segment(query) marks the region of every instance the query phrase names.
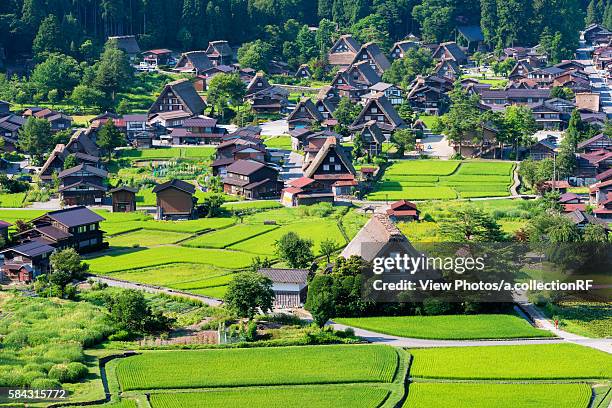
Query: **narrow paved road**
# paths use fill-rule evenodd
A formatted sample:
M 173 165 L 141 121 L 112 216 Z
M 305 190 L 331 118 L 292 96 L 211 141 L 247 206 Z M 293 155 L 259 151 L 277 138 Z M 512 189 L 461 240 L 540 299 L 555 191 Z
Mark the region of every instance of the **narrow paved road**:
M 199 295 L 174 290 L 163 287 L 159 287 L 120 280 L 94 275 L 89 276 L 89 278 L 95 281 L 107 284 L 108 286 L 115 287 L 119 287 L 125 289 L 132 289 L 152 293 L 158 293 L 190 299 L 197 300 L 211 306 L 220 306 L 223 302 L 217 299 Z

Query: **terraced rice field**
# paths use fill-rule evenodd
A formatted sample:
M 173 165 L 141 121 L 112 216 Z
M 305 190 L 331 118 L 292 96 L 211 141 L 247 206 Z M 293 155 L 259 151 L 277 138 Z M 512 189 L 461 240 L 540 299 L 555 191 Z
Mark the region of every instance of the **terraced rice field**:
M 447 379 L 605 379 L 612 378 L 612 356 L 601 351 L 573 344 L 548 344 L 542 345 L 475 347 L 424 349 L 415 349 L 410 351 L 414 358 L 411 368 L 412 377 Z
M 189 147 L 187 148 L 167 148 L 135 149 L 129 149 L 121 151 L 120 157 L 135 160 L 167 159 L 178 158 L 210 158 L 214 153 L 215 149 L 211 147 Z
M 452 316 L 418 316 L 384 317 L 346 318 L 334 319 L 335 322 L 376 332 L 403 337 L 431 339 L 454 339 L 458 340 L 545 337 L 553 336 L 549 331 L 534 328 L 522 318 L 511 315 L 454 315 Z
M 389 383 L 393 381 L 399 358 L 397 351 L 391 347 L 374 345 L 357 346 L 314 346 L 190 351 L 169 351 L 147 352 L 140 355 L 119 360 L 116 367 L 116 373 L 123 391 L 136 390 L 190 388 L 246 386 L 372 382 Z
M 164 231 L 195 234 L 195 233 L 208 230 L 224 228 L 233 225 L 235 221 L 231 218 L 202 218 L 197 220 L 175 221 L 158 221 L 150 219 L 119 222 L 103 222 L 101 228 L 109 235 L 113 235 L 125 232 L 141 229 L 160 231 Z
M 229 248 L 240 251 L 261 255 L 273 256 L 276 252 L 275 247 L 275 242 L 287 233 L 291 231 L 296 233 L 302 238 L 311 239 L 314 243 L 313 251 L 318 255 L 320 248 L 320 244 L 322 240 L 330 239 L 336 242 L 338 249 L 348 243 L 342 235 L 336 222 L 332 220 L 317 219 L 316 221 L 312 222 L 297 223 L 286 225 L 255 237 L 230 246 Z
M 184 233 L 167 231 L 143 230 L 139 230 L 135 231 L 116 235 L 106 239 L 111 247 L 131 247 L 135 244 L 140 246 L 147 247 L 156 245 L 171 244 L 188 238 L 192 235 Z
M 368 195 L 368 200 L 388 200 L 409 199 L 414 200 L 488 197 L 505 196 L 509 195 L 509 189 L 513 181 L 512 176 L 514 164 L 510 162 L 488 162 L 424 160 L 402 160 L 394 163 L 386 170 L 382 181 L 374 192 Z
M 194 393 L 179 393 L 151 394 L 151 407 L 156 408 L 198 408 L 202 407 L 213 408 L 244 407 L 259 408 L 284 408 L 288 407 L 303 408 L 328 408 L 337 407 L 374 408 L 379 406 L 389 393 L 386 389 L 373 386 L 347 386 L 323 385 L 321 386 L 295 387 L 276 387 L 244 389 L 211 390 Z
M 104 252 L 102 256 L 86 260 L 92 273 L 107 274 L 114 272 L 131 270 L 170 264 L 179 261 L 183 263 L 212 265 L 220 268 L 237 269 L 244 268 L 251 264 L 253 255 L 236 252 L 230 254 L 226 250 L 182 247 L 176 246 L 165 246 L 146 249 L 140 249 Z
M 240 224 L 222 230 L 206 233 L 183 243 L 183 246 L 205 248 L 224 248 L 229 246 L 258 236 L 278 228 L 277 226 L 273 226 L 261 224 L 257 225 Z
M 403 408 L 445 408 L 449 407 L 458 408 L 539 408 L 545 407 L 564 408 L 588 408 L 591 397 L 591 387 L 587 384 L 495 384 L 491 383 L 483 384 L 459 383 L 414 383 L 409 386 L 408 397 Z
M 130 271 L 111 273 L 106 275 L 112 278 L 147 284 L 192 292 L 201 291 L 205 289 L 215 288 L 227 285 L 231 279 L 233 271 L 202 264 L 171 264 L 169 265 Z

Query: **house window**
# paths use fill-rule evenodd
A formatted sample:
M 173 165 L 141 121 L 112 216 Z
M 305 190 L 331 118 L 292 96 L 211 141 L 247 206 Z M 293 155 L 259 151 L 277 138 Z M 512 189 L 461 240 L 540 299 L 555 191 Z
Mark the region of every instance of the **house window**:
M 323 170 L 325 171 L 329 171 L 329 165 L 323 165 Z
M 378 113 L 378 109 L 376 107 L 372 107 L 371 109 L 371 113 Z
M 341 170 L 341 166 L 339 165 L 335 165 L 335 171 L 339 171 Z
M 332 163 L 336 162 L 335 161 L 335 156 L 334 158 L 333 156 L 329 158 L 329 162 Z

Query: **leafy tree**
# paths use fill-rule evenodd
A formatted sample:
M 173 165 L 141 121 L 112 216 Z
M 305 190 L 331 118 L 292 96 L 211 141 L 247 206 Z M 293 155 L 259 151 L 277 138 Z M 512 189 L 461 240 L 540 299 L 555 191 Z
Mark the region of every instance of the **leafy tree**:
M 324 326 L 330 318 L 334 317 L 335 313 L 335 305 L 333 293 L 333 277 L 328 275 L 316 275 L 309 285 L 309 290 L 307 296 L 306 308 L 311 314 L 315 323 L 320 327 Z
M 53 14 L 49 14 L 46 18 L 42 20 L 35 38 L 33 39 L 32 48 L 33 51 L 38 57 L 45 53 L 60 53 L 64 51 L 65 46 L 65 42 L 62 36 L 59 22 L 57 16 Z
M 348 97 L 342 97 L 339 102 L 334 114 L 335 117 L 341 125 L 346 126 L 350 126 L 355 120 L 358 116 L 361 110 L 359 105 L 352 103 Z
M 244 272 L 235 275 L 228 287 L 225 297 L 225 302 L 229 310 L 241 317 L 251 319 L 260 310 L 264 313 L 272 309 L 274 297 L 275 297 L 272 287 L 272 281 L 267 277 L 255 272 Z
M 583 229 L 582 240 L 585 242 L 601 243 L 605 243 L 609 241 L 608 235 L 606 230 L 603 225 L 599 224 L 589 224 Z
M 109 40 L 106 44 L 100 60 L 95 66 L 95 76 L 93 81 L 93 85 L 108 96 L 114 101 L 116 93 L 129 85 L 132 79 L 133 71 L 127 56 L 124 51 L 118 49 L 116 41 Z
M 82 279 L 84 275 L 89 269 L 88 264 L 82 262 L 81 258 L 74 248 L 69 248 L 53 252 L 49 258 L 52 275 L 59 272 L 65 272 L 71 279 Z
M 363 43 L 374 42 L 380 45 L 384 49 L 389 49 L 391 46 L 390 38 L 384 19 L 381 15 L 375 13 L 367 16 L 361 19 L 351 26 L 350 31 L 353 36 Z
M 272 55 L 272 49 L 270 45 L 260 40 L 255 40 L 257 41 L 242 44 L 238 51 L 238 61 L 241 67 L 249 67 L 255 70 L 267 72 L 268 68 L 268 64 Z
M 97 143 L 99 147 L 107 152 L 109 161 L 111 160 L 112 154 L 115 148 L 122 146 L 126 144 L 125 136 L 121 132 L 114 124 L 113 120 L 108 120 L 100 129 L 98 133 Z
M 18 144 L 19 148 L 30 155 L 36 163 L 41 163 L 44 155 L 49 149 L 51 147 L 52 139 L 52 135 L 50 123 L 46 120 L 33 117 L 29 117 L 19 132 Z
M 64 165 L 63 167 L 64 169 L 68 169 L 74 167 L 78 165 L 78 162 L 75 155 L 73 154 L 69 154 L 64 161 Z
M 502 61 L 495 61 L 492 65 L 492 69 L 496 75 L 506 76 L 510 75 L 509 74 L 516 64 L 516 60 L 512 58 L 507 58 Z
M 551 92 L 550 94 L 551 98 L 557 98 L 564 99 L 572 102 L 575 96 L 573 91 L 569 88 L 558 86 L 554 86 L 556 87 L 551 88 Z
M 62 95 L 71 92 L 74 87 L 80 82 L 80 69 L 78 64 L 75 59 L 69 56 L 54 53 L 49 55 L 44 61 L 36 66 L 32 73 L 30 80 L 36 86 L 39 91 L 47 94 L 52 90 L 58 90 L 62 92 Z
M 84 84 L 80 84 L 75 87 L 72 92 L 71 96 L 71 100 L 77 105 L 82 108 L 87 107 L 100 108 L 107 105 L 106 97 L 104 92 L 90 86 Z
M 426 75 L 431 72 L 435 65 L 431 52 L 425 48 L 411 48 L 403 58 L 397 59 L 392 63 L 390 68 L 383 74 L 383 80 L 386 82 L 399 85 L 404 89 L 408 89 L 412 81 L 419 75 Z
M 171 327 L 173 320 L 165 316 L 159 311 L 153 311 L 142 292 L 130 289 L 128 290 L 123 290 L 108 299 L 106 304 L 110 313 L 109 318 L 120 330 L 124 330 L 132 334 L 147 333 L 152 333 L 166 331 Z
M 301 61 L 307 61 L 319 55 L 319 51 L 320 49 L 317 42 L 316 33 L 310 30 L 308 26 L 304 25 L 299 31 L 295 40 L 295 42 L 299 50 L 300 56 Z
M 475 129 L 482 129 L 479 106 L 479 99 L 477 95 L 470 96 L 462 87 L 460 82 L 456 81 L 454 88 L 450 93 L 451 107 L 448 113 L 439 118 L 435 123 L 433 127 L 434 132 L 442 133 L 446 135 L 449 140 L 459 145 L 459 153 L 462 153 L 462 146 L 465 140 L 470 137 L 477 136 Z
M 391 142 L 397 147 L 399 156 L 402 156 L 406 150 L 410 150 L 414 148 L 416 141 L 416 137 L 415 132 L 411 129 L 398 129 L 392 134 L 391 138 Z
M 294 232 L 288 232 L 275 242 L 275 245 L 278 256 L 283 260 L 292 268 L 304 268 L 309 266 L 314 257 L 312 251 L 313 242 L 310 240 L 301 238 Z
M 221 113 L 223 120 L 225 108 L 229 105 L 236 106 L 241 104 L 245 94 L 246 90 L 245 84 L 240 78 L 238 74 L 232 73 L 234 74 L 219 74 L 214 76 L 210 81 L 208 88 L 208 97 L 207 101 L 216 111 Z
M 321 255 L 325 256 L 327 260 L 328 263 L 330 263 L 330 259 L 331 255 L 335 252 L 337 247 L 337 243 L 334 240 L 330 239 L 326 239 L 321 242 L 320 247 L 320 251 Z
M 210 194 L 202 198 L 202 203 L 198 207 L 200 214 L 204 217 L 214 217 L 220 215 L 222 209 L 221 207 L 224 202 L 224 198 L 222 194 Z
M 517 158 L 519 146 L 523 146 L 532 142 L 532 136 L 537 129 L 537 126 L 532 112 L 530 108 L 525 106 L 514 105 L 509 107 L 504 111 L 503 124 L 503 130 L 498 135 L 498 139 L 504 142 L 514 144 Z
M 472 241 L 489 242 L 499 242 L 504 240 L 504 235 L 498 223 L 489 215 L 480 209 L 472 207 L 465 207 L 454 211 L 452 216 L 440 223 L 440 231 L 443 236 L 451 242 L 468 242 Z

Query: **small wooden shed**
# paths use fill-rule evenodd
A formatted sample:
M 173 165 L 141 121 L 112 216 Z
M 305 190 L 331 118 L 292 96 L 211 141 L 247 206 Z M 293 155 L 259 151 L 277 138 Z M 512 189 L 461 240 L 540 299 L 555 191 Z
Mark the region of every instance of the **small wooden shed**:
M 112 198 L 112 204 L 113 212 L 131 212 L 136 211 L 136 194 L 139 189 L 127 186 L 120 186 L 110 190 Z

